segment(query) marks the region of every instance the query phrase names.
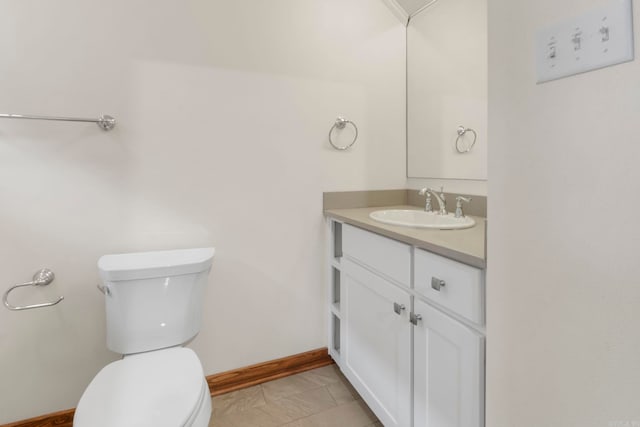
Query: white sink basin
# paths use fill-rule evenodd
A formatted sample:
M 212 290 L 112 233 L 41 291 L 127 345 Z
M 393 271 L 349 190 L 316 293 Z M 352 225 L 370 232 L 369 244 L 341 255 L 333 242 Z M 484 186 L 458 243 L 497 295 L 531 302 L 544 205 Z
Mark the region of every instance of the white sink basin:
M 393 209 L 389 210 L 381 210 L 370 213 L 370 218 L 377 221 L 388 224 L 419 228 L 440 229 L 444 230 L 469 228 L 475 226 L 475 220 L 469 217 L 464 217 L 456 218 L 452 212 L 447 215 L 440 215 L 435 212 L 429 212 L 417 210 L 404 210 Z

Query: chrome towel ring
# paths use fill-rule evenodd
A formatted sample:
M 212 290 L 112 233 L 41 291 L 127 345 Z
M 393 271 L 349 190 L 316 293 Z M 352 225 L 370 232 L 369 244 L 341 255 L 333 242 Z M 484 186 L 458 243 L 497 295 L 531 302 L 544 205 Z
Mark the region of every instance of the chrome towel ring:
M 358 129 L 354 122 L 351 121 L 339 116 L 337 117 L 335 122 L 331 128 L 329 132 L 329 141 L 333 148 L 337 150 L 346 150 L 354 145 L 358 137 Z M 345 146 L 340 146 L 335 144 L 333 140 L 333 131 L 336 129 L 341 130 L 345 128 L 347 124 L 352 125 L 355 131 L 355 135 L 352 142 Z
M 23 306 L 13 306 L 8 301 L 8 296 L 11 291 L 19 287 L 32 286 L 46 286 L 53 282 L 55 275 L 51 270 L 44 268 L 35 273 L 32 281 L 10 287 L 3 295 L 3 304 L 10 310 L 16 311 L 53 306 L 62 301 L 65 297 L 61 296 L 56 301 L 38 304 Z
M 460 153 L 468 153 L 472 149 L 476 142 L 477 138 L 477 134 L 475 130 L 470 128 L 466 128 L 461 125 L 457 129 L 457 136 L 455 144 L 456 150 Z M 473 140 L 469 146 L 465 148 L 461 149 L 460 147 L 460 143 L 463 139 L 464 135 L 468 132 L 473 133 Z

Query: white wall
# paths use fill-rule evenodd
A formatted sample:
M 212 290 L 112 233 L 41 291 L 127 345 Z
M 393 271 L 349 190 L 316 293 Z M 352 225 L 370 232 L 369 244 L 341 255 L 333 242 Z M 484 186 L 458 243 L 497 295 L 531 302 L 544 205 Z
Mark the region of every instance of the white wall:
M 489 127 L 491 146 L 489 153 L 488 295 L 487 426 L 496 427 L 616 427 L 640 425 L 640 264 L 638 260 L 640 241 L 638 182 L 640 183 L 638 115 L 640 108 L 640 61 L 633 62 L 540 85 L 535 85 L 533 39 L 536 28 L 563 20 L 603 4 L 603 0 L 493 0 L 489 2 Z M 635 7 L 636 47 L 639 41 L 640 8 Z
M 98 257 L 106 253 L 213 245 L 217 250 L 207 296 L 203 330 L 192 344 L 209 374 L 325 346 L 321 191 L 402 188 L 405 184 L 404 65 L 404 28 L 381 2 L 368 0 L 187 1 L 45 1 L 4 2 L 0 20 L 0 112 L 90 116 L 109 113 L 119 120 L 116 130 L 105 134 L 91 124 L 0 121 L 0 284 L 0 290 L 27 280 L 39 267 L 53 268 L 58 278 L 48 289 L 26 289 L 12 296 L 14 304 L 40 302 L 62 293 L 66 299 L 54 308 L 21 312 L 0 311 L 0 424 L 75 406 L 85 386 L 101 367 L 118 356 L 105 350 L 103 296 L 96 290 Z M 338 152 L 328 147 L 327 132 L 339 113 L 358 123 L 361 136 L 351 152 Z

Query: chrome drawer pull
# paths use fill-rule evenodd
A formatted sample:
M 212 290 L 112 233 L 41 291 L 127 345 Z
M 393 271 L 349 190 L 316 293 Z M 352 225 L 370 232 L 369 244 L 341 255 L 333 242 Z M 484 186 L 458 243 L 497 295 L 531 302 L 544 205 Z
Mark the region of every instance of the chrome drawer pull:
M 417 326 L 418 322 L 422 320 L 422 316 L 419 314 L 410 313 L 410 323 L 411 323 L 416 326 Z
M 406 309 L 405 305 L 396 303 L 394 301 L 394 311 L 396 314 L 401 315 L 402 311 L 403 311 Z
M 445 286 L 445 281 L 435 277 L 432 277 L 431 282 L 431 286 L 434 290 L 438 291 L 442 290 L 440 289 Z

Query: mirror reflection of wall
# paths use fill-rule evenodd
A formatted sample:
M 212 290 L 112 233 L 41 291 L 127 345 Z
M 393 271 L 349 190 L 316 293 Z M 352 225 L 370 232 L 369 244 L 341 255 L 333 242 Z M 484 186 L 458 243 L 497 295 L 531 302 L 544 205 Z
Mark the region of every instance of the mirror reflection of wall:
M 411 18 L 407 28 L 407 168 L 409 177 L 428 178 L 487 180 L 487 0 L 438 0 Z M 456 149 L 457 128 L 461 125 L 477 132 L 477 142 L 469 152 L 460 154 Z M 473 141 L 473 133 L 467 132 L 460 141 L 459 147 L 463 149 Z

